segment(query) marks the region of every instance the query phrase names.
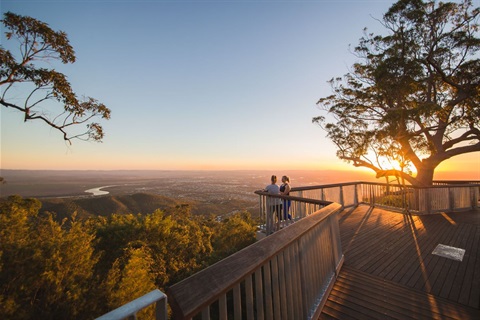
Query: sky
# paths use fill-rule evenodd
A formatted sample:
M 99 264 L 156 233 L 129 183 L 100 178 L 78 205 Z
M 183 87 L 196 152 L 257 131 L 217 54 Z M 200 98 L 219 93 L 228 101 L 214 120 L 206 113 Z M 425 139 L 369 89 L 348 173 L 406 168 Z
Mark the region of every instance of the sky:
M 55 30 L 65 31 L 76 54 L 76 62 L 68 66 L 54 61 L 51 66 L 66 75 L 78 96 L 94 97 L 112 110 L 111 120 L 101 122 L 106 134 L 102 143 L 74 141 L 72 145 L 65 143 L 60 133 L 40 123 L 24 122 L 20 113 L 1 108 L 1 169 L 129 170 L 133 169 L 186 170 L 277 169 L 358 170 L 336 158 L 336 149 L 319 126 L 312 123 L 312 118 L 322 114 L 316 105 L 317 100 L 332 93 L 328 80 L 345 74 L 356 60 L 350 49 L 362 38 L 364 28 L 377 33 L 384 31 L 378 21 L 394 1 L 374 0 L 249 1 L 245 0 L 180 1 L 142 0 L 95 1 L 91 0 L 41 1 L 1 0 L 1 14 L 8 11 L 33 17 L 47 23 Z M 480 180 L 480 157 L 479 153 L 449 161 L 441 169 L 455 167 L 474 172 Z M 9 49 L 12 44 L 5 40 L 2 29 L 2 45 Z

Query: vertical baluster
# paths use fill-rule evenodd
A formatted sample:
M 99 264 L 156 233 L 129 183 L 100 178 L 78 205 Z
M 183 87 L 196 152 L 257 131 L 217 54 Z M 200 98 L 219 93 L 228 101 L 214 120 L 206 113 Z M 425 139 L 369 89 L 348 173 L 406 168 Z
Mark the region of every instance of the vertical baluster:
M 160 300 L 156 302 L 155 307 L 155 311 L 156 319 L 161 320 L 167 320 L 168 317 L 167 312 L 167 300 L 165 295 L 165 298 Z
M 304 317 L 302 311 L 302 289 L 300 275 L 299 251 L 298 246 L 300 241 L 296 241 L 292 246 L 293 256 L 293 264 L 294 268 L 292 272 L 293 277 L 294 291 L 293 298 L 294 296 L 294 303 L 296 307 L 296 319 L 303 319 Z
M 279 279 L 278 262 L 277 256 L 276 256 L 272 258 L 271 263 L 271 275 L 272 279 L 273 301 L 273 315 L 274 319 L 281 319 L 281 313 L 280 290 Z
M 306 313 L 308 310 L 309 293 L 311 286 L 311 282 L 309 278 L 309 257 L 307 243 L 307 236 L 305 235 L 299 239 L 299 262 L 298 267 L 299 279 L 302 288 L 301 293 L 302 308 Z
M 263 294 L 262 276 L 262 272 L 261 268 L 260 268 L 255 271 L 255 283 L 256 303 L 256 311 L 257 319 L 260 320 L 264 319 L 264 309 L 263 298 L 264 292 Z
M 241 320 L 242 318 L 242 314 L 241 295 L 241 289 L 240 284 L 238 284 L 233 288 L 234 304 L 234 319 L 237 320 Z
M 252 280 L 252 275 L 248 275 L 245 280 L 245 295 L 246 307 L 247 319 L 249 320 L 253 320 L 254 318 L 254 305 L 253 296 L 254 298 Z
M 270 268 L 270 263 L 268 260 L 267 263 L 265 263 L 263 267 L 264 283 L 265 291 L 264 289 L 265 305 L 265 318 L 268 319 L 273 319 L 273 312 L 272 291 L 272 282 Z
M 210 320 L 210 306 L 208 306 L 202 310 L 202 320 Z
M 278 260 L 279 274 L 280 293 L 281 313 L 281 319 L 288 319 L 287 316 L 287 297 L 286 288 L 285 269 L 284 252 L 280 252 L 277 256 Z
M 223 294 L 219 297 L 219 319 L 227 319 L 227 299 L 226 294 L 227 293 Z
M 284 252 L 285 268 L 286 291 L 287 305 L 287 311 L 288 319 L 294 319 L 293 306 L 293 299 L 292 278 L 291 274 L 293 271 L 292 269 L 290 252 L 289 248 L 286 248 Z

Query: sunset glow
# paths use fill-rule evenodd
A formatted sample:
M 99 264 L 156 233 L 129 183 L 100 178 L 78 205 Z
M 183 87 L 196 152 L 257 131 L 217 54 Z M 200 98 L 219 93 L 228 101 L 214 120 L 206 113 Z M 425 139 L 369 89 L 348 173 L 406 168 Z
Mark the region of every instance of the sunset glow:
M 349 50 L 349 44 L 357 43 L 365 26 L 372 32 L 384 29 L 377 21 L 394 1 L 324 2 L 254 2 L 250 1 L 202 2 L 101 2 L 83 1 L 53 2 L 47 1 L 27 2 L 2 0 L 2 13 L 9 11 L 42 20 L 54 29 L 66 31 L 78 58 L 73 65 L 51 64 L 65 74 L 78 95 L 91 96 L 106 104 L 112 111 L 111 120 L 102 122 L 106 134 L 103 143 L 76 141 L 71 146 L 64 142 L 60 134 L 40 123 L 27 122 L 14 110 L 1 108 L 1 169 L 106 170 L 338 170 L 374 173 L 369 169 L 356 168 L 338 159 L 335 146 L 325 137 L 326 133 L 310 120 L 321 112 L 315 107 L 319 97 L 330 95 L 331 89 L 327 82 L 331 77 L 344 74 L 355 59 Z M 480 179 L 480 157 L 478 153 L 447 161 L 437 169 L 440 176 L 448 174 Z M 11 50 L 18 44 L 6 40 L 2 33 L 2 45 Z M 350 23 L 338 23 L 339 18 Z

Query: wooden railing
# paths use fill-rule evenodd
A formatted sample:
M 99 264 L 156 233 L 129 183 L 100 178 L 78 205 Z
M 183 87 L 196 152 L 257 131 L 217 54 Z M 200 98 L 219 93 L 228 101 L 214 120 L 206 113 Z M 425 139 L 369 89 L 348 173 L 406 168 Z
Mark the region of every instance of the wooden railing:
M 174 319 L 188 319 L 198 315 L 205 319 L 313 319 L 317 318 L 340 269 L 343 262 L 337 216 L 341 209 L 341 205 L 333 203 L 297 222 L 207 268 L 169 288 L 167 292 Z
M 294 192 L 291 192 L 292 195 L 288 196 L 270 194 L 261 190 L 255 191 L 255 193 L 260 196 L 260 218 L 261 224 L 258 231 L 268 235 L 291 224 L 296 221 L 304 218 L 312 214 L 322 208 L 332 203 L 332 201 L 326 201 L 313 198 L 304 197 L 300 194 L 299 196 L 293 196 Z
M 361 203 L 373 206 L 385 207 L 391 210 L 421 214 L 430 214 L 440 212 L 447 212 L 464 211 L 478 209 L 480 196 L 480 181 L 436 181 L 433 186 L 423 188 L 406 185 L 366 182 L 356 182 L 315 186 L 292 188 L 291 195 L 325 201 L 333 201 L 341 204 L 345 207 L 355 206 Z M 267 213 L 261 211 L 261 215 L 266 215 Z

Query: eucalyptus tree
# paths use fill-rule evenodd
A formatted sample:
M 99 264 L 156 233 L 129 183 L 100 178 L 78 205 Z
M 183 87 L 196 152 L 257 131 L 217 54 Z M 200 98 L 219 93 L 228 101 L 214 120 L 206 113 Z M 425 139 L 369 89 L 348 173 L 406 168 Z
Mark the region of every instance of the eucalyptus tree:
M 74 139 L 101 141 L 104 136 L 103 127 L 97 122 L 93 122 L 94 118 L 99 117 L 106 119 L 110 119 L 110 109 L 95 99 L 90 97 L 78 98 L 65 75 L 49 67 L 53 61 L 59 61 L 64 64 L 74 63 L 76 59 L 74 51 L 65 32 L 52 30 L 49 25 L 34 18 L 7 12 L 1 21 L 4 27 L 6 40 L 16 42 L 17 46 L 13 45 L 14 50 L 7 50 L 4 46 L 0 46 L 0 105 L 5 108 L 12 109 L 23 113 L 24 122 L 36 120 L 42 121 L 47 125 L 57 130 L 63 135 L 63 140 L 70 142 Z
M 387 32 L 383 35 L 369 33 L 366 28 L 354 51 L 357 61 L 345 76 L 331 79 L 332 95 L 320 99 L 317 104 L 324 114 L 312 120 L 325 128 L 328 137 L 337 147 L 337 157 L 359 167 L 366 167 L 375 171 L 377 177 L 397 177 L 416 186 L 431 186 L 435 170 L 440 163 L 455 156 L 480 151 L 480 69 L 479 8 L 474 6 L 470 0 L 459 2 L 443 2 L 415 0 L 400 0 L 392 5 L 380 22 Z

